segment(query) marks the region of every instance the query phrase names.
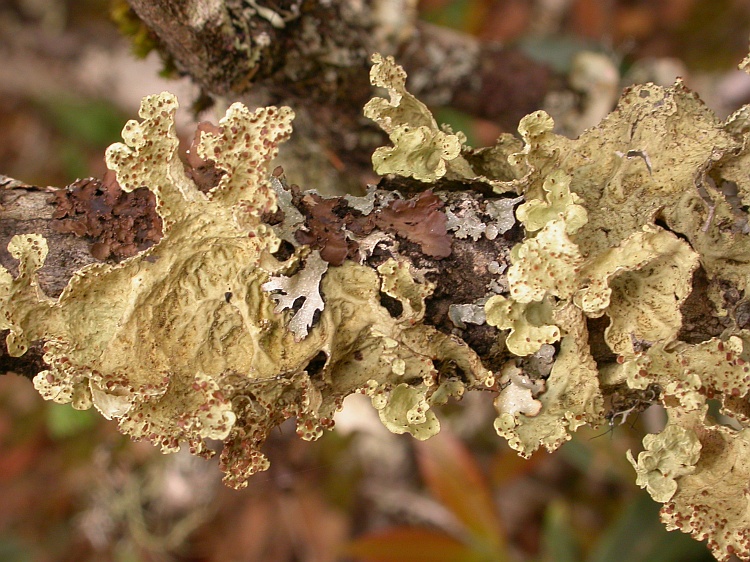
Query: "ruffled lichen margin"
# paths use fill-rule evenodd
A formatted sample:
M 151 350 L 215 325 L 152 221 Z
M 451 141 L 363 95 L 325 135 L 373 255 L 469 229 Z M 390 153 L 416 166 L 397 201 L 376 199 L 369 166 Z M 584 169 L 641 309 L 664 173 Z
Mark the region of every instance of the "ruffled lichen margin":
M 35 275 L 46 259 L 47 241 L 35 234 L 15 236 L 8 249 L 19 265 L 16 277 L 0 268 L 0 329 L 9 329 L 8 351 L 21 356 L 32 342 L 43 339 L 47 368 L 33 382 L 43 397 L 82 409 L 93 406 L 133 438 L 146 438 L 170 453 L 186 442 L 195 454 L 211 455 L 207 440 L 224 441 L 221 462 L 227 483 L 238 488 L 268 464 L 260 449 L 271 428 L 294 416 L 301 438 L 318 438 L 349 393 L 366 392 L 388 430 L 425 439 L 440 431 L 432 406 L 472 389 L 493 390 L 498 413 L 494 429 L 523 455 L 559 448 L 578 427 L 604 422 L 604 389 L 625 385 L 633 391 L 655 389 L 670 418 L 664 432 L 644 438 L 644 451 L 630 456 L 639 484 L 664 505 L 661 516 L 667 526 L 706 540 L 720 561 L 735 555 L 750 560 L 750 402 L 749 333 L 733 320 L 719 337 L 683 342 L 683 309 L 698 271 L 706 281 L 703 289 L 717 311 L 731 319 L 723 287 L 747 291 L 750 255 L 746 209 L 750 202 L 750 108 L 720 122 L 681 82 L 669 88 L 647 85 L 627 88 L 613 114 L 574 141 L 553 133 L 553 120 L 541 110 L 524 118 L 518 127 L 522 142 L 504 134 L 493 148 L 476 151 L 465 145 L 465 136 L 438 125 L 425 106 L 406 91 L 404 71 L 390 58 L 374 57 L 372 84 L 388 89 L 390 98 L 370 101 L 365 113 L 387 132 L 394 146 L 378 149 L 372 159 L 377 172 L 414 178 L 430 189 L 445 181 L 488 186 L 498 194 L 524 197 L 515 214 L 525 236 L 510 252 L 508 267 L 478 305 L 509 358 L 495 373 L 463 340 L 425 323 L 425 303 L 435 289 L 398 251 L 374 269 L 354 258 L 330 266 L 317 249 L 298 242 L 287 260 L 274 257 L 291 225 L 271 226 L 265 219 L 287 203 L 271 176 L 270 164 L 291 132 L 292 111 L 287 108 L 249 109 L 234 103 L 216 129 L 202 131 L 197 154 L 223 172 L 219 184 L 204 194 L 184 172 L 174 128 L 175 98 L 167 93 L 144 98 L 139 120 L 126 124 L 122 143 L 109 147 L 106 160 L 124 191 L 145 187 L 154 193 L 165 236 L 153 247 L 116 265 L 96 264 L 78 270 L 57 300 L 44 295 Z M 596 363 L 590 347 L 592 320 L 598 319 L 612 361 Z M 709 400 L 716 400 L 735 425 L 722 425 L 708 415 Z M 399 303 L 398 314 L 383 305 L 383 294 Z M 438 230 L 446 226 L 429 195 Z M 447 362 L 457 366 L 452 376 L 438 369 Z

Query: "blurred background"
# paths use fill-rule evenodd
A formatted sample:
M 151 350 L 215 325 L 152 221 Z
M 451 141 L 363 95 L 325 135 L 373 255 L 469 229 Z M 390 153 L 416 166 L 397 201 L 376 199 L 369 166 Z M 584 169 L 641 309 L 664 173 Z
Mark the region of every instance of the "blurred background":
M 364 396 L 349 397 L 335 429 L 313 444 L 297 439 L 293 425 L 284 424 L 266 444 L 272 469 L 253 478 L 246 490 L 236 491 L 222 486 L 217 462 L 193 458 L 186 453 L 164 456 L 147 443 L 132 443 L 98 414 L 42 401 L 29 380 L 10 374 L 0 379 L 0 562 L 95 561 L 137 562 L 382 560 L 387 561 L 679 562 L 714 560 L 704 546 L 679 533 L 667 533 L 658 520 L 658 505 L 634 485 L 635 473 L 625 458 L 626 449 L 640 450 L 643 433 L 659 430 L 660 413 L 654 408 L 609 427 L 581 431 L 555 455 L 539 452 L 527 461 L 520 458 L 493 432 L 491 396 L 476 395 L 446 406 L 439 414 L 445 431 L 426 443 L 386 432 Z M 106 0 L 0 0 L 0 173 L 39 186 L 65 186 L 80 177 L 104 175 L 104 148 L 118 140 L 125 121 L 136 116 L 141 96 L 168 89 L 187 101 L 198 95 L 189 81 L 161 78 L 162 63 L 154 53 L 139 59 L 110 18 L 124 5 Z M 518 45 L 566 75 L 577 54 L 588 50 L 604 56 L 616 71 L 616 92 L 629 83 L 650 80 L 670 84 L 678 74 L 722 117 L 750 100 L 750 78 L 735 67 L 747 52 L 750 17 L 749 0 L 423 0 L 419 5 L 420 18 L 489 40 Z M 493 123 L 476 120 L 449 108 L 434 108 L 438 120 L 466 132 L 473 146 L 491 144 L 500 131 Z M 183 111 L 178 125 L 188 145 L 195 123 L 189 111 Z

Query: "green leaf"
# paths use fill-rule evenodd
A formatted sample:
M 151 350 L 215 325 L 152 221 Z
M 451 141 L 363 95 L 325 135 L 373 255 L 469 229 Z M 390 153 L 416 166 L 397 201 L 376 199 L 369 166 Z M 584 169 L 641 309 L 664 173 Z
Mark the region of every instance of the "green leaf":
M 90 410 L 74 410 L 71 405 L 51 404 L 47 409 L 46 422 L 49 433 L 55 439 L 63 439 L 74 435 L 92 427 L 95 422 L 95 417 Z
M 563 501 L 557 500 L 548 505 L 544 519 L 542 535 L 542 552 L 541 561 L 546 562 L 577 562 L 581 560 L 580 549 L 571 526 L 571 516 L 569 508 Z
M 119 139 L 124 115 L 115 105 L 108 101 L 71 97 L 64 97 L 55 99 L 44 99 L 39 101 L 49 114 L 52 122 L 67 138 L 71 138 L 94 147 L 105 146 Z
M 677 562 L 685 560 L 709 562 L 713 559 L 704 545 L 693 540 L 687 535 L 677 532 L 669 532 L 662 526 L 658 515 L 660 504 L 654 502 L 646 493 L 639 493 L 635 499 L 625 508 L 619 519 L 607 530 L 587 562 L 620 562 L 624 560 L 631 562 Z

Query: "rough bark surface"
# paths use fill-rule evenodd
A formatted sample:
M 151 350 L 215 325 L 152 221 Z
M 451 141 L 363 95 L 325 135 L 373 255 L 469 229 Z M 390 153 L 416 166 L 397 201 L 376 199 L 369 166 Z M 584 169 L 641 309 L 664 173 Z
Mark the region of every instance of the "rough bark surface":
M 56 297 L 60 294 L 74 271 L 97 260 L 90 253 L 91 242 L 79 237 L 61 233 L 55 228 L 53 216 L 55 209 L 52 190 L 26 185 L 21 182 L 3 177 L 5 189 L 0 189 L 0 264 L 16 276 L 18 261 L 12 258 L 7 249 L 11 237 L 17 234 L 32 233 L 40 233 L 48 240 L 50 252 L 44 267 L 39 272 L 40 287 L 49 296 Z M 0 373 L 6 374 L 11 372 L 30 378 L 45 368 L 41 341 L 31 347 L 27 353 L 20 357 L 11 357 L 4 343 L 0 347 Z M 9 330 L 1 330 L 0 337 L 4 342 Z
M 123 225 L 112 217 L 96 228 L 72 228 L 69 224 L 84 225 L 101 220 L 103 203 L 91 196 L 78 213 L 72 213 L 70 200 L 83 186 L 102 185 L 97 179 L 78 180 L 66 188 L 39 188 L 15 182 L 19 188 L 0 190 L 0 264 L 16 276 L 18 263 L 9 253 L 7 247 L 12 236 L 27 233 L 41 234 L 48 240 L 49 252 L 43 268 L 39 270 L 40 287 L 48 297 L 57 298 L 76 270 L 93 263 L 114 263 L 128 256 L 114 252 L 102 253 L 101 248 L 119 235 Z M 446 258 L 429 256 L 419 244 L 398 236 L 402 254 L 412 260 L 414 267 L 425 272 L 426 279 L 435 284 L 435 290 L 426 303 L 426 323 L 447 334 L 460 332 L 448 316 L 449 305 L 472 302 L 482 297 L 495 276 L 490 265 L 522 238 L 521 228 L 515 228 L 491 241 L 484 238 L 476 241 L 448 236 L 451 246 L 450 256 Z M 327 199 L 297 190 L 294 202 L 306 221 L 299 227 L 312 233 L 305 241 L 326 257 L 326 249 L 337 248 L 339 231 L 345 224 L 335 218 L 351 212 L 343 198 L 331 197 Z M 497 332 L 487 326 L 467 325 L 460 334 L 475 349 L 489 368 L 498 368 L 508 354 L 496 346 Z M 11 357 L 4 343 L 0 352 L 0 373 L 13 372 L 31 378 L 45 368 L 42 345 L 35 345 L 20 358 Z M 153 194 L 143 188 L 125 195 L 118 187 L 108 189 L 119 192 L 114 197 L 148 201 L 152 204 L 128 206 L 128 220 L 139 223 L 141 230 L 161 231 L 161 220 L 153 211 Z M 486 197 L 477 192 L 445 193 L 434 199 L 442 206 L 442 199 L 449 200 L 447 207 L 455 209 L 468 202 L 479 205 Z M 387 216 L 370 221 L 368 216 L 359 227 L 367 229 L 388 228 L 394 219 Z M 384 180 L 374 199 L 390 200 L 395 186 Z M 407 193 L 421 189 L 419 182 L 402 178 L 397 187 Z M 376 252 L 363 262 L 374 270 L 385 261 L 385 257 Z M 383 306 L 398 306 L 394 300 L 383 294 Z M 283 257 L 284 246 L 276 256 Z M 345 248 L 340 263 L 347 257 Z M 6 329 L 0 335 L 5 341 Z M 276 217 L 268 217 L 272 224 Z M 347 223 L 348 228 L 358 228 Z
M 63 194 L 76 192 L 82 183 L 99 182 L 92 179 L 79 181 L 66 188 L 38 188 L 5 177 L 5 185 L 14 187 L 0 190 L 0 264 L 16 276 L 18 261 L 10 256 L 6 246 L 14 234 L 40 233 L 48 240 L 50 251 L 44 266 L 39 272 L 40 287 L 50 297 L 57 298 L 75 271 L 92 263 L 117 263 L 124 255 L 112 254 L 96 257 L 99 245 L 116 235 L 121 226 L 113 220 L 94 232 L 68 228 L 69 215 L 60 212 L 61 207 L 67 209 L 69 204 Z M 489 265 L 522 239 L 522 229 L 517 227 L 492 241 L 483 237 L 476 241 L 451 237 L 451 255 L 446 259 L 429 257 L 417 244 L 401 239 L 401 251 L 417 270 L 427 271 L 426 278 L 435 284 L 435 290 L 426 303 L 425 322 L 443 332 L 458 334 L 475 350 L 489 369 L 496 370 L 509 358 L 507 352 L 497 346 L 497 330 L 487 325 L 468 325 L 459 331 L 448 315 L 450 305 L 472 302 L 482 297 L 495 275 Z M 707 296 L 707 281 L 704 269 L 698 269 L 694 275 L 692 292 L 682 308 L 684 326 L 678 337 L 684 342 L 699 343 L 721 335 L 723 331 L 735 324 L 740 328 L 750 327 L 747 301 L 739 299 L 737 290 L 729 285 L 725 287 L 725 302 L 730 311 L 730 315 L 720 316 Z M 10 357 L 4 344 L 0 350 L 0 373 L 13 372 L 31 378 L 45 368 L 42 345 L 36 345 L 20 358 Z M 617 358 L 605 344 L 603 334 L 608 325 L 606 318 L 589 320 L 590 346 L 599 368 L 615 363 Z M 160 232 L 162 223 L 149 204 L 131 209 L 130 217 Z M 406 193 L 418 192 L 424 184 L 400 177 L 397 181 L 383 180 L 380 185 L 384 196 L 394 189 Z M 448 208 L 456 209 L 468 201 L 483 201 L 485 196 L 477 192 L 443 192 L 441 198 L 449 201 Z M 304 202 L 306 192 L 298 192 L 294 202 L 305 217 L 305 227 L 311 230 L 319 229 L 320 220 Z M 342 216 L 341 197 L 322 199 L 315 195 L 317 208 L 327 205 L 329 216 L 333 207 Z M 77 216 L 82 221 L 100 218 L 100 212 L 93 205 Z M 375 253 L 365 263 L 375 269 L 386 259 Z M 153 201 L 153 195 L 144 189 L 129 193 Z M 325 251 L 326 239 L 314 246 Z M 383 306 L 391 304 L 387 295 L 383 295 Z M 0 332 L 0 337 L 4 341 L 7 330 Z M 343 223 L 332 225 L 336 231 Z
M 431 104 L 452 105 L 481 117 L 501 120 L 513 128 L 522 116 L 540 106 L 549 88 L 553 86 L 550 69 L 513 49 L 494 44 L 483 45 L 468 35 L 416 21 L 409 2 L 396 3 L 373 0 L 366 2 L 285 2 L 272 9 L 257 2 L 220 1 L 196 2 L 130 0 L 131 6 L 144 23 L 159 38 L 161 50 L 173 59 L 179 71 L 188 75 L 208 93 L 221 96 L 243 94 L 253 89 L 262 88 L 287 101 L 294 98 L 306 102 L 347 104 L 358 112 L 372 93 L 363 70 L 369 66 L 369 56 L 374 52 L 397 55 L 412 78 L 412 93 Z
M 366 79 L 372 53 L 394 54 L 410 75 L 410 91 L 430 105 L 451 106 L 474 116 L 491 120 L 505 130 L 514 131 L 521 117 L 542 107 L 549 90 L 564 89 L 563 81 L 555 77 L 550 69 L 513 48 L 483 43 L 465 34 L 416 21 L 412 3 L 377 0 L 322 3 L 297 0 L 276 4 L 236 1 L 188 2 L 131 0 L 132 8 L 158 39 L 161 54 L 173 61 L 179 73 L 187 75 L 210 97 L 232 101 L 238 99 L 250 105 L 288 105 L 294 109 L 296 134 L 284 149 L 306 165 L 286 171 L 293 180 L 328 193 L 351 191 L 372 179 L 369 158 L 362 158 L 384 143 L 382 133 L 362 116 L 362 108 L 375 92 Z

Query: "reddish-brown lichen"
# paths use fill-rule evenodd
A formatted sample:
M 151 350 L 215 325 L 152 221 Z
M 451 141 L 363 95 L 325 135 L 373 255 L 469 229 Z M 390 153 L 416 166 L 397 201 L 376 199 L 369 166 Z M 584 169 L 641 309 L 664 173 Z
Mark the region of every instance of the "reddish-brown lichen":
M 305 217 L 304 228 L 297 230 L 295 234 L 296 241 L 319 250 L 322 258 L 331 265 L 340 265 L 347 259 L 357 259 L 359 246 L 356 238 L 367 235 L 377 228 L 402 237 L 418 245 L 423 253 L 434 258 L 445 258 L 451 254 L 451 238 L 447 232 L 447 216 L 440 210 L 444 205 L 443 200 L 431 191 L 422 192 L 412 199 L 394 199 L 382 208 L 365 215 L 350 206 L 346 200 L 340 197 L 324 198 L 313 192 L 301 192 L 298 187 L 292 185 L 293 203 Z
M 444 205 L 443 201 L 430 190 L 418 194 L 415 198 L 407 200 L 398 199 L 393 201 L 376 215 L 376 224 L 383 229 L 393 231 L 412 242 L 419 244 L 424 254 L 437 258 L 444 258 L 449 256 L 451 252 L 451 238 L 447 233 L 447 216 L 440 210 Z
M 295 204 L 307 218 L 305 224 L 306 229 L 300 229 L 295 234 L 295 238 L 299 243 L 309 245 L 319 250 L 322 259 L 332 265 L 341 265 L 350 253 L 356 251 L 357 243 L 347 240 L 345 232 L 346 220 L 334 212 L 346 204 L 344 198 L 335 198 L 325 199 L 315 193 L 302 193 L 297 187 L 293 186 L 293 200 Z
M 222 132 L 222 128 L 210 122 L 204 121 L 197 124 L 193 140 L 188 151 L 186 153 L 186 174 L 193 180 L 200 191 L 207 192 L 218 185 L 225 172 L 221 169 L 217 167 L 215 161 L 211 159 L 204 159 L 198 153 L 198 146 L 201 140 L 201 133 L 206 132 L 219 136 Z
M 105 260 L 110 257 L 121 259 L 130 257 L 158 242 L 162 236 L 162 222 L 155 210 L 155 200 L 152 192 L 147 189 L 138 189 L 128 193 L 124 192 L 117 183 L 112 172 L 108 172 L 102 180 L 91 178 L 76 181 L 64 190 L 57 191 L 54 196 L 55 210 L 53 214 L 53 228 L 61 233 L 71 233 L 81 237 L 90 237 L 93 241 L 90 252 L 96 259 Z

